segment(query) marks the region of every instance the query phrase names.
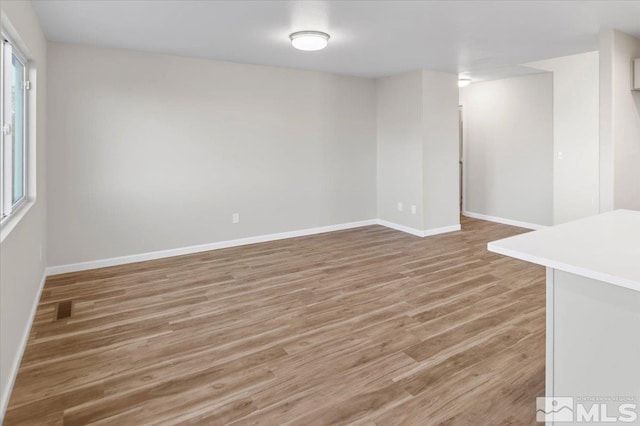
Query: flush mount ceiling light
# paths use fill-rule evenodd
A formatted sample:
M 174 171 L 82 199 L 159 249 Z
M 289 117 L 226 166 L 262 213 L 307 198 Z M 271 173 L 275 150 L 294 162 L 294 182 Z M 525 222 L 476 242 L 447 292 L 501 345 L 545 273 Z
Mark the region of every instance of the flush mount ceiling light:
M 291 34 L 289 37 L 294 48 L 306 51 L 314 51 L 323 49 L 327 46 L 330 36 L 326 33 L 318 31 L 300 31 Z
M 458 83 L 458 87 L 460 87 L 460 88 L 468 86 L 471 82 L 471 79 L 467 78 L 459 78 Z

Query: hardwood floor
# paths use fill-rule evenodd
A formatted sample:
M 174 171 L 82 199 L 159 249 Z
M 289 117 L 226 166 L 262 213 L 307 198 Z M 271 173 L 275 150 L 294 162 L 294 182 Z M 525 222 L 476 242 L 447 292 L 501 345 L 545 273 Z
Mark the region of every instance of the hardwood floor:
M 545 269 L 487 252 L 485 243 L 526 230 L 463 217 L 463 232 L 420 238 L 378 226 L 374 226 L 58 276 L 47 279 L 4 424 L 125 425 L 181 424 L 296 425 L 353 424 L 368 425 L 476 425 L 535 424 L 535 397 L 544 395 Z M 56 320 L 58 302 L 72 301 L 71 317 Z

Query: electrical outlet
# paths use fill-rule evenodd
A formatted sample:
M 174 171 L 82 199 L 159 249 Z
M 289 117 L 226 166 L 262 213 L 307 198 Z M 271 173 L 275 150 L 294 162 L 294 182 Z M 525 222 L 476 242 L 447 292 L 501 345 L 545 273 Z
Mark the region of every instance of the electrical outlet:
M 563 158 L 563 152 L 558 152 L 557 154 L 557 158 L 558 160 L 562 160 Z
M 239 213 L 233 213 L 232 218 L 232 223 L 236 224 L 240 222 L 240 220 Z
M 416 205 L 411 205 L 411 213 L 415 215 L 416 213 L 417 215 L 417 209 Z
M 403 204 L 402 202 L 398 202 L 397 205 L 398 212 L 399 211 L 403 211 Z

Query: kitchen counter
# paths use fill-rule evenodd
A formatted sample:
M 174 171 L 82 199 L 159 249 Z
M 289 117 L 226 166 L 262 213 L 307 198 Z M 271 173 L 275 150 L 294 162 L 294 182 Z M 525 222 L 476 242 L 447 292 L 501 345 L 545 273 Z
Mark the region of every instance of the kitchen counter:
M 627 288 L 640 292 L 640 211 L 618 210 L 606 213 L 488 243 L 489 251 L 512 257 L 548 267 Z
M 640 400 L 640 341 L 638 335 L 640 328 L 640 211 L 618 210 L 488 243 L 489 251 L 546 266 L 546 397 L 602 397 L 625 396 L 635 401 Z M 607 407 L 610 413 L 618 414 L 619 405 L 609 401 Z M 555 417 L 547 420 L 547 425 L 553 425 Z

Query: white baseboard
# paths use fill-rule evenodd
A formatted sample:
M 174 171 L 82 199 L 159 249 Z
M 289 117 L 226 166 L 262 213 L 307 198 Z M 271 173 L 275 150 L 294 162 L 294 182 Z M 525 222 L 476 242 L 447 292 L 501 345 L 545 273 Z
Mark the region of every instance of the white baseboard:
M 457 231 L 461 230 L 461 224 L 444 227 L 435 228 L 424 230 L 420 230 L 402 225 L 387 221 L 379 219 L 376 222 L 380 225 L 414 235 L 420 237 L 424 237 L 436 235 L 451 232 Z
M 355 228 L 377 224 L 377 219 L 371 219 L 362 221 L 333 225 L 259 236 L 243 238 L 193 246 L 158 251 L 78 263 L 48 267 L 46 271 L 47 275 L 53 275 L 74 272 L 151 260 L 196 253 L 220 249 L 298 237 Z
M 422 237 L 423 231 L 414 228 L 380 219 L 377 219 L 377 224 L 396 230 L 411 234 L 417 236 Z
M 457 225 L 453 225 L 444 227 L 428 229 L 421 232 L 424 234 L 421 236 L 425 237 L 437 235 L 452 232 L 459 231 L 461 230 L 461 226 L 462 225 L 458 224 Z
M 378 224 L 393 229 L 408 233 L 419 237 L 423 237 L 461 230 L 460 224 L 451 226 L 431 229 L 421 231 L 417 229 L 378 219 L 371 219 L 362 221 L 319 227 L 287 232 L 238 239 L 206 244 L 131 255 L 91 261 L 47 267 L 46 272 L 47 276 L 81 271 L 126 264 L 209 251 L 258 243 L 317 234 L 349 229 Z
M 9 372 L 9 381 L 2 393 L 0 403 L 0 424 L 2 424 L 7 408 L 12 390 L 17 376 L 18 371 L 28 340 L 35 316 L 47 276 L 46 271 L 44 271 L 38 290 L 37 294 L 33 302 L 26 327 L 24 328 L 22 337 L 19 348 L 18 356 L 14 359 Z
M 543 225 L 525 222 L 503 218 L 481 214 L 467 211 L 463 211 L 463 215 L 469 217 L 489 221 L 523 228 L 535 230 L 541 229 L 547 227 L 546 225 Z

